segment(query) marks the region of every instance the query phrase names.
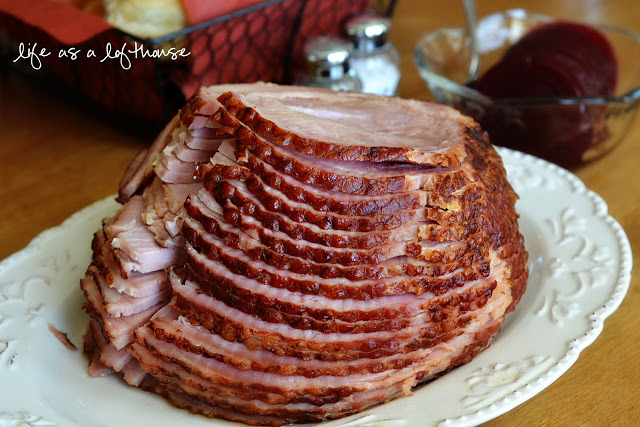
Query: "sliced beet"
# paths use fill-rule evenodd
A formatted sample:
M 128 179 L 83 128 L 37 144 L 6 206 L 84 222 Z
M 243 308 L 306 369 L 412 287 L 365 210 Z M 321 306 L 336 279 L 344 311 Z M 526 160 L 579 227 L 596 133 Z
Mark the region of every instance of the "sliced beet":
M 617 81 L 617 62 L 613 48 L 607 38 L 598 30 L 588 25 L 559 21 L 540 26 L 526 35 L 509 49 L 505 54 L 503 60 L 507 60 L 512 55 L 517 56 L 524 53 L 534 56 L 547 53 L 556 53 L 573 59 L 583 67 L 583 73 L 591 74 L 593 79 L 592 86 L 584 87 L 586 96 L 612 95 Z
M 613 48 L 605 36 L 595 29 L 586 25 L 563 22 L 554 22 L 536 28 L 507 50 L 502 59 L 484 74 L 476 83 L 475 89 L 495 99 L 612 96 L 617 82 L 618 67 Z M 604 121 L 606 109 L 603 105 L 591 104 L 564 105 L 552 102 L 531 104 L 497 104 L 487 109 L 478 120 L 489 133 L 494 143 L 530 153 L 547 159 L 566 167 L 572 167 L 581 164 L 587 151 L 595 149 L 604 142 L 608 134 Z
M 617 63 L 612 46 L 603 34 L 591 27 L 581 24 L 565 22 L 556 22 L 540 26 L 529 33 L 508 49 L 502 59 L 475 83 L 478 91 L 495 98 L 566 96 L 609 96 L 613 94 L 617 81 Z M 548 80 L 558 78 L 552 82 Z
M 584 86 L 581 80 L 590 78 L 582 70 L 581 66 L 571 58 L 552 52 L 546 52 L 535 55 L 524 53 L 517 55 L 512 55 L 508 60 L 502 61 L 488 71 L 476 85 L 477 90 L 493 98 L 499 99 L 508 98 L 537 98 L 567 96 L 577 97 L 584 96 Z

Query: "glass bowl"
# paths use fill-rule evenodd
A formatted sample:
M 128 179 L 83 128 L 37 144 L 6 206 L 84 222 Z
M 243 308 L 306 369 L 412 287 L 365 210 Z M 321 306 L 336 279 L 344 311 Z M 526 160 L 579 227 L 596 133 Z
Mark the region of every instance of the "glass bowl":
M 616 54 L 619 74 L 615 94 L 610 97 L 568 97 L 548 98 L 492 99 L 473 89 L 473 82 L 469 82 L 469 66 L 471 55 L 471 43 L 465 28 L 441 28 L 423 35 L 415 45 L 414 58 L 420 74 L 427 84 L 436 101 L 449 105 L 476 119 L 489 134 L 493 143 L 533 154 L 565 167 L 572 168 L 601 156 L 621 141 L 628 132 L 640 100 L 640 36 L 625 29 L 604 25 L 596 26 L 609 40 Z M 501 58 L 506 50 L 532 28 L 553 19 L 547 16 L 534 14 L 518 9 L 489 15 L 477 23 L 477 39 L 480 58 L 480 76 Z

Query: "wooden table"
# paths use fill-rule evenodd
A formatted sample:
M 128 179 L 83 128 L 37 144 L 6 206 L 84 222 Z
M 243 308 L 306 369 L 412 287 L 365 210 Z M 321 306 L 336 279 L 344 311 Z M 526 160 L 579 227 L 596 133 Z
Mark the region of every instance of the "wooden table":
M 0 203 L 2 210 L 0 225 L 0 260 L 25 247 L 32 238 L 42 231 L 58 224 L 77 210 L 114 192 L 121 175 L 131 158 L 151 141 L 151 137 L 134 134 L 102 119 L 99 114 L 21 76 L 10 72 L 0 74 Z M 637 425 L 640 419 L 640 347 L 639 332 L 640 281 L 637 274 L 633 274 L 630 290 L 620 308 L 606 321 L 601 336 L 581 354 L 576 364 L 550 387 L 520 406 L 487 424 L 491 426 L 561 425 L 566 426 L 609 425 Z M 590 188 L 600 194 L 608 204 L 610 213 L 621 223 L 631 241 L 635 264 L 639 262 L 640 250 L 640 123 L 636 122 L 626 140 L 606 157 L 574 171 Z M 394 17 L 392 39 L 401 52 L 403 76 L 400 89 L 401 96 L 429 99 L 430 95 L 412 63 L 413 44 L 422 32 L 440 26 L 463 25 L 460 3 L 452 0 L 400 0 Z M 633 0 L 552 0 L 522 1 L 517 5 L 526 9 L 566 18 L 605 22 L 640 31 L 640 2 Z M 507 0 L 478 0 L 479 16 L 514 6 Z

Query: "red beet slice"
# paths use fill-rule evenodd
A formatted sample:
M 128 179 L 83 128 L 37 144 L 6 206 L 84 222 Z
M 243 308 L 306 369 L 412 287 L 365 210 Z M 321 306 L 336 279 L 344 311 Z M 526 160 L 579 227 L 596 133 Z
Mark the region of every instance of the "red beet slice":
M 508 98 L 540 98 L 566 96 L 579 97 L 585 95 L 582 79 L 589 80 L 590 76 L 585 74 L 581 65 L 571 58 L 554 52 L 544 52 L 534 56 L 524 53 L 520 55 L 512 55 L 508 61 L 502 61 L 488 71 L 476 85 L 477 90 L 497 99 Z
M 593 79 L 592 86 L 585 87 L 585 92 L 589 96 L 612 95 L 617 81 L 617 62 L 613 48 L 608 40 L 601 32 L 594 28 L 586 25 L 568 22 L 559 21 L 538 27 L 526 35 L 506 52 L 504 57 L 506 61 L 510 55 L 519 55 L 525 52 L 535 56 L 547 52 L 553 52 L 573 59 L 582 65 L 584 73 L 591 74 Z
M 508 49 L 501 61 L 489 70 L 476 84 L 477 90 L 491 97 L 498 98 L 567 96 L 609 96 L 613 94 L 617 81 L 617 63 L 612 46 L 603 34 L 591 27 L 580 24 L 565 22 L 556 22 L 540 26 L 529 33 Z

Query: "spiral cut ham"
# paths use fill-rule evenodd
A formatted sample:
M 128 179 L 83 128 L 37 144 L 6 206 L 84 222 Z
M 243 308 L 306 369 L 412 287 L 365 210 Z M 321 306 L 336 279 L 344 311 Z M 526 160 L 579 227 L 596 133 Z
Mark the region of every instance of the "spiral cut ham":
M 337 419 L 411 393 L 412 388 L 469 361 L 489 345 L 507 314 L 515 308 L 527 285 L 527 257 L 514 208 L 516 196 L 506 179 L 503 163 L 476 122 L 445 106 L 409 100 L 264 84 L 215 86 L 201 89 L 160 134 L 152 146 L 133 160 L 122 180 L 118 197 L 124 207 L 94 235 L 93 260 L 81 282 L 91 320 L 84 342 L 92 376 L 117 372 L 130 384 L 160 394 L 177 407 L 210 416 L 258 426 Z

